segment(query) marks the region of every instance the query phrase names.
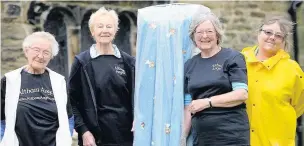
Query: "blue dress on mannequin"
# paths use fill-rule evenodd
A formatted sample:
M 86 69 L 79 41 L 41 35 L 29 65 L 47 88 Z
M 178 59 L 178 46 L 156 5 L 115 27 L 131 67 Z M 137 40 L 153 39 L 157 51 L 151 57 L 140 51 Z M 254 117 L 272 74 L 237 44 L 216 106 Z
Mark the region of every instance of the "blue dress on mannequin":
M 134 146 L 179 146 L 182 130 L 184 103 L 184 63 L 191 57 L 194 46 L 189 36 L 189 27 L 193 16 L 198 13 L 210 12 L 210 9 L 202 5 L 190 4 L 167 4 L 148 7 L 138 10 L 138 22 L 136 60 L 135 99 L 135 125 Z

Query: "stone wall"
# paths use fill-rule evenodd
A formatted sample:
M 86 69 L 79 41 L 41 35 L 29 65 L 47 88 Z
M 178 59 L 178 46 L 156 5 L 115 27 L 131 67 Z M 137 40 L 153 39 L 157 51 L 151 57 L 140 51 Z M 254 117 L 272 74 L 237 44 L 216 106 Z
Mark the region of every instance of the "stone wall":
M 303 3 L 297 11 L 297 15 L 298 13 L 297 18 L 298 19 L 297 26 L 298 39 L 299 45 L 298 43 L 299 47 L 298 45 L 299 51 L 299 62 L 302 67 L 303 71 L 304 69 L 304 41 L 302 41 L 304 37 L 304 5 Z
M 227 47 L 231 47 L 240 50 L 245 47 L 255 44 L 256 40 L 256 31 L 260 22 L 268 14 L 273 14 L 288 15 L 287 10 L 289 6 L 289 2 L 265 1 L 254 1 L 250 2 L 242 1 L 226 1 L 222 2 L 218 1 L 208 1 L 202 2 L 196 1 L 192 2 L 186 1 L 187 3 L 199 3 L 211 8 L 214 13 L 219 17 L 223 23 L 223 26 L 225 30 L 225 35 L 222 46 Z M 1 77 L 4 73 L 24 65 L 26 61 L 21 49 L 22 41 L 25 36 L 33 32 L 36 27 L 30 24 L 27 20 L 27 14 L 30 2 L 1 2 L 2 6 L 1 13 L 1 37 Z M 87 2 L 82 2 L 77 1 L 68 3 L 60 2 L 52 2 L 53 5 L 58 5 L 62 6 L 73 5 L 85 7 L 99 8 L 101 5 L 110 6 L 117 9 L 132 9 L 137 10 L 135 9 L 157 3 L 121 2 L 105 2 L 102 4 L 94 4 L 99 2 L 96 2 L 91 1 Z M 132 32 L 136 36 L 136 30 Z M 136 45 L 132 45 L 134 51 Z M 134 38 L 130 41 L 137 41 Z M 52 3 L 47 1 L 44 3 Z M 136 44 L 135 42 L 130 44 Z M 181 2 L 186 2 L 184 1 L 178 1 Z
M 114 2 L 110 1 L 77 1 L 61 2 L 41 0 L 43 1 L 36 1 L 43 4 L 34 8 L 30 13 L 35 13 L 31 21 L 28 20 L 28 16 L 31 3 L 31 1 L 2 1 L 1 4 L 1 71 L 1 77 L 7 72 L 22 66 L 26 64 L 26 60 L 23 54 L 22 49 L 22 42 L 25 37 L 35 31 L 39 30 L 43 30 L 43 23 L 47 17 L 43 15 L 48 15 L 47 9 L 51 9 L 57 7 L 66 8 L 74 13 L 73 17 L 76 16 L 76 18 L 68 18 L 71 19 L 82 19 L 83 14 L 91 10 L 95 10 L 103 6 L 121 12 L 134 13 L 136 18 L 137 9 L 151 5 L 167 3 L 167 1 L 137 1 L 133 2 L 127 1 L 118 1 Z M 80 36 L 79 32 L 81 20 L 76 20 L 78 24 L 74 24 L 71 27 L 67 26 L 67 29 L 72 30 L 68 35 L 72 33 L 77 32 L 78 34 L 73 35 L 79 38 L 75 38 L 78 44 L 78 45 L 73 44 L 69 44 L 68 51 L 69 55 L 69 66 L 73 57 L 70 57 L 74 55 L 79 53 L 80 49 L 78 48 L 69 48 L 71 46 L 80 46 L 79 37 Z M 132 54 L 135 55 L 136 27 L 135 28 L 136 22 L 132 23 L 131 30 L 131 38 L 130 36 Z M 37 14 L 41 14 L 41 16 L 34 16 Z M 70 40 L 70 43 L 76 41 Z
M 25 36 L 31 32 L 31 26 L 27 24 L 26 19 L 26 15 L 25 17 L 24 10 L 29 6 L 25 3 L 17 2 L 11 2 L 4 5 L 4 2 L 1 2 L 2 7 L 1 8 L 1 76 L 6 72 L 10 70 L 15 69 L 23 64 L 26 60 L 22 52 L 22 47 L 21 47 L 23 39 L 25 38 Z

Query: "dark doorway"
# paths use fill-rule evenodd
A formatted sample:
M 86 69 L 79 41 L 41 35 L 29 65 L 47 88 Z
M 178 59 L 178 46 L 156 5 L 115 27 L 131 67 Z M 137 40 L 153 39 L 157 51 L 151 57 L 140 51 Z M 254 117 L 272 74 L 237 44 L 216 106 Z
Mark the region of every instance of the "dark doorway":
M 67 32 L 66 25 L 64 21 L 64 16 L 61 12 L 57 10 L 58 11 L 52 10 L 54 11 L 51 11 L 49 15 L 48 15 L 43 27 L 44 27 L 44 31 L 49 32 L 54 35 L 56 39 L 59 44 L 59 50 L 60 48 L 58 55 L 51 60 L 48 66 L 51 69 L 67 78 L 68 76 L 68 64 L 67 45 Z
M 125 15 L 129 15 L 127 14 L 121 13 L 119 16 L 120 23 L 119 24 L 119 29 L 116 35 L 114 42 L 114 44 L 116 44 L 119 49 L 131 55 L 131 45 L 130 41 L 131 33 L 131 24 L 130 19 Z
M 91 35 L 91 31 L 90 33 L 88 22 L 92 13 L 95 11 L 92 10 L 90 11 L 85 14 L 81 23 L 81 50 L 80 50 L 81 52 L 86 50 L 90 48 L 92 44 L 96 43 L 95 42 Z

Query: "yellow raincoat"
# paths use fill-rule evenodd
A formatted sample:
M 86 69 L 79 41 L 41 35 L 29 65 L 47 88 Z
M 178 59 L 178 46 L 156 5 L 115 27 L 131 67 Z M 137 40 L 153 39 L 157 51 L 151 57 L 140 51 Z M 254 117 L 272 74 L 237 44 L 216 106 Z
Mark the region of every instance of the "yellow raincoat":
M 246 102 L 247 106 L 247 111 L 250 123 L 250 134 L 251 146 L 295 146 L 296 126 L 296 119 L 304 113 L 304 74 L 300 67 L 295 61 L 291 60 L 289 55 L 282 49 L 274 56 L 262 62 L 255 57 L 255 53 L 257 46 L 245 48 L 242 52 L 246 59 L 248 78 L 248 90 L 249 96 Z

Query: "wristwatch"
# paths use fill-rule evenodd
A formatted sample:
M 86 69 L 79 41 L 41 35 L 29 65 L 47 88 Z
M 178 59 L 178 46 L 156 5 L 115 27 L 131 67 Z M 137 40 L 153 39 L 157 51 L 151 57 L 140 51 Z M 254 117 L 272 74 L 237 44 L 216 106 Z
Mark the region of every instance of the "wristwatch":
M 207 98 L 209 103 L 209 108 L 210 108 L 214 107 L 212 105 L 211 98 Z

